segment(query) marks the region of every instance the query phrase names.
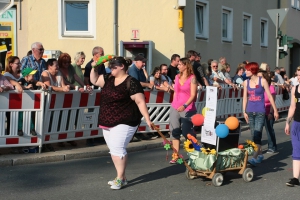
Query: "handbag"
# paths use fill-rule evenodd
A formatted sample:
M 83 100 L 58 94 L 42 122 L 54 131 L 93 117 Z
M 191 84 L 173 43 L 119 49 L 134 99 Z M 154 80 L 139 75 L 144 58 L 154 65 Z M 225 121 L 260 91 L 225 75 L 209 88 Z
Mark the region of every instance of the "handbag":
M 289 94 L 287 90 L 285 89 L 284 88 L 282 92 L 283 94 L 283 100 L 289 100 Z

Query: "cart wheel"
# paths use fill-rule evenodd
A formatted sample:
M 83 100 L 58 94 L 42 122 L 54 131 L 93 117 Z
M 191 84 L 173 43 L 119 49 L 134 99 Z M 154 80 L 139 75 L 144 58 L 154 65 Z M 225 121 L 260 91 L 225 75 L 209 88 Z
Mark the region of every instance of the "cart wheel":
M 223 175 L 220 173 L 215 173 L 212 179 L 212 182 L 214 186 L 218 186 L 217 187 L 222 185 L 223 181 Z
M 187 179 L 191 180 L 196 178 L 197 177 L 190 174 L 188 169 L 186 169 L 185 174 L 187 178 Z
M 254 176 L 253 171 L 251 168 L 246 168 L 244 171 L 242 176 L 245 182 L 250 182 L 253 178 L 253 174 Z

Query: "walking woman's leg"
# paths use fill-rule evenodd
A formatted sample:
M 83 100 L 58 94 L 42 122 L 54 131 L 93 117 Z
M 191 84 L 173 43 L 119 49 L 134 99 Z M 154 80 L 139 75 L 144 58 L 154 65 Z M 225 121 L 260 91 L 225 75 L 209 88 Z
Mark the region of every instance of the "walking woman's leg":
M 170 134 L 172 142 L 172 144 L 173 148 L 177 150 L 178 153 L 179 151 L 180 143 L 180 139 L 179 141 L 182 132 L 181 127 L 180 115 L 179 114 L 177 110 L 175 110 L 171 105 L 170 110 L 169 118 L 170 124 Z
M 111 187 L 111 189 L 120 189 L 124 184 L 126 177 L 125 172 L 127 164 L 128 158 L 126 149 L 129 143 L 137 128 L 137 127 L 133 127 L 126 125 L 121 124 L 114 127 L 110 128 L 110 137 L 114 139 L 110 141 L 110 149 L 111 157 L 115 167 L 117 174 L 117 176 Z

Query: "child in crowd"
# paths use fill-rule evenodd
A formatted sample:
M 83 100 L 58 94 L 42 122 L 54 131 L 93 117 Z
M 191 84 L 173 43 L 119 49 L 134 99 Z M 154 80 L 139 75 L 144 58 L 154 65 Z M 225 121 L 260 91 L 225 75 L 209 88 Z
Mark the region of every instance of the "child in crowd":
M 18 82 L 22 85 L 23 89 L 28 90 L 28 89 L 35 90 L 39 88 L 37 87 L 41 87 L 42 89 L 46 89 L 46 87 L 47 87 L 45 83 L 38 81 L 34 79 L 34 74 L 38 71 L 33 69 L 28 67 L 29 68 L 25 68 L 21 73 L 22 73 L 22 77 L 19 81 L 21 82 Z
M 22 73 L 22 77 L 19 81 L 20 84 L 24 90 L 33 89 L 31 90 L 36 90 L 39 86 L 43 88 L 44 89 L 46 88 L 46 84 L 39 81 L 36 81 L 34 78 L 34 74 L 38 71 L 33 69 L 28 67 L 29 68 L 25 68 L 21 73 Z M 18 127 L 18 134 L 19 136 L 23 136 L 23 112 L 19 112 Z M 38 135 L 37 134 L 35 130 L 34 123 L 33 124 L 34 118 L 34 113 L 32 113 L 32 118 L 30 124 L 30 134 L 34 136 Z

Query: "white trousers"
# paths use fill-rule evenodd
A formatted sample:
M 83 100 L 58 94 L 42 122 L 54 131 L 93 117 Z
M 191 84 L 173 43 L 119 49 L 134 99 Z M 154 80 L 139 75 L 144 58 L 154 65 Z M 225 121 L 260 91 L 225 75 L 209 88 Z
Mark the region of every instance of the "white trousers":
M 122 159 L 127 153 L 126 149 L 129 143 L 132 138 L 138 127 L 139 126 L 134 127 L 122 124 L 118 125 L 114 127 L 108 128 L 103 129 L 103 135 L 107 145 L 110 151 L 109 153 L 114 156 L 118 156 Z

